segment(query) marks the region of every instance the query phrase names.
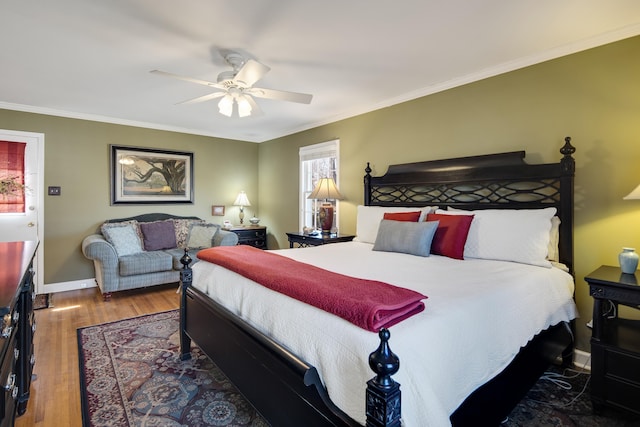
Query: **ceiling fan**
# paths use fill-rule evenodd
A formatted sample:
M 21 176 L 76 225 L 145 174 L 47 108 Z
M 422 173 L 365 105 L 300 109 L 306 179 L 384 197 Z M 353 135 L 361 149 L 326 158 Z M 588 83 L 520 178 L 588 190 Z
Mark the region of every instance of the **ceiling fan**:
M 218 103 L 219 112 L 226 116 L 231 117 L 236 109 L 239 117 L 262 114 L 261 109 L 255 101 L 254 97 L 308 104 L 312 101 L 312 95 L 278 90 L 255 87 L 253 85 L 261 79 L 271 68 L 253 59 L 246 60 L 243 56 L 235 52 L 227 52 L 224 56 L 225 61 L 233 68 L 229 71 L 224 71 L 219 74 L 215 83 L 209 81 L 186 77 L 158 70 L 152 70 L 151 73 L 170 77 L 210 87 L 216 91 L 212 93 L 182 102 L 178 104 L 187 104 L 207 101 L 221 97 Z

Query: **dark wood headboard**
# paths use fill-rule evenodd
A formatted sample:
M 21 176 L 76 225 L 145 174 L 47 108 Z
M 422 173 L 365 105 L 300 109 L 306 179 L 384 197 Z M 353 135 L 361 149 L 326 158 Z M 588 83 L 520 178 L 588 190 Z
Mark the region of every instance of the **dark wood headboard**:
M 378 177 L 371 176 L 371 169 L 368 163 L 364 180 L 364 204 L 368 206 L 404 206 L 411 207 L 438 206 L 444 209 L 448 206 L 463 209 L 522 209 L 556 207 L 561 221 L 559 251 L 559 259 L 573 272 L 573 216 L 575 161 L 572 156 L 575 151 L 570 137 L 566 137 L 564 146 L 560 150 L 562 157 L 558 163 L 530 165 L 523 160 L 526 152 L 522 151 L 402 164 L 390 165 L 386 173 Z

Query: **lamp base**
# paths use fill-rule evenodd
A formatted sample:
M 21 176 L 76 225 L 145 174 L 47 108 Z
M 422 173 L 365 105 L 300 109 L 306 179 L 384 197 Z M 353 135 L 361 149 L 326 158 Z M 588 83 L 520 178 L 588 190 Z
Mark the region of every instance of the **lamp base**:
M 323 203 L 319 208 L 318 214 L 319 220 L 319 224 L 321 228 L 323 234 L 330 234 L 333 226 L 333 222 L 334 210 L 333 205 L 327 203 Z

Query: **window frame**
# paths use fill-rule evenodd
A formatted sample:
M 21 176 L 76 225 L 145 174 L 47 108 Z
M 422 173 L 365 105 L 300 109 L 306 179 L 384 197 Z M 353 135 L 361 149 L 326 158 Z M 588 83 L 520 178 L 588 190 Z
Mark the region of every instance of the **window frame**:
M 299 147 L 299 229 L 303 230 L 310 227 L 314 229 L 319 229 L 317 217 L 317 201 L 307 199 L 308 195 L 313 191 L 316 183 L 320 178 L 333 177 L 338 188 L 340 188 L 339 175 L 339 162 L 340 142 L 338 138 L 332 140 L 307 146 Z M 329 201 L 334 207 L 334 228 L 339 229 L 339 200 L 331 200 Z M 321 171 L 319 169 L 321 161 L 327 162 L 327 158 L 329 165 L 325 165 L 325 170 Z M 313 162 L 318 161 L 315 166 L 307 162 Z

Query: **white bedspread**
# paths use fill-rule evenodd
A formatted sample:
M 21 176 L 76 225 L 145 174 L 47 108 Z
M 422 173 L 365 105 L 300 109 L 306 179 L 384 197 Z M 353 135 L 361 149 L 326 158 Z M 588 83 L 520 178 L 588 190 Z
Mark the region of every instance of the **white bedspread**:
M 449 425 L 449 416 L 471 392 L 501 371 L 534 335 L 552 325 L 575 318 L 578 314 L 572 298 L 574 285 L 572 276 L 556 268 L 547 268 L 507 262 L 472 259 L 462 261 L 433 255 L 427 258 L 403 254 L 372 251 L 372 244 L 349 242 L 308 248 L 273 251 L 288 257 L 351 276 L 378 280 L 415 290 L 428 296 L 425 311 L 391 328 L 390 348 L 400 357 L 400 371 L 393 377 L 401 384 L 403 424 L 408 427 L 441 426 Z M 379 345 L 377 334 L 363 330 L 340 318 L 267 289 L 232 272 L 206 262 L 194 264 L 194 286 L 288 348 L 294 353 L 317 368 L 334 403 L 360 423 L 365 423 L 365 383 L 374 376 L 368 365 L 368 355 Z

